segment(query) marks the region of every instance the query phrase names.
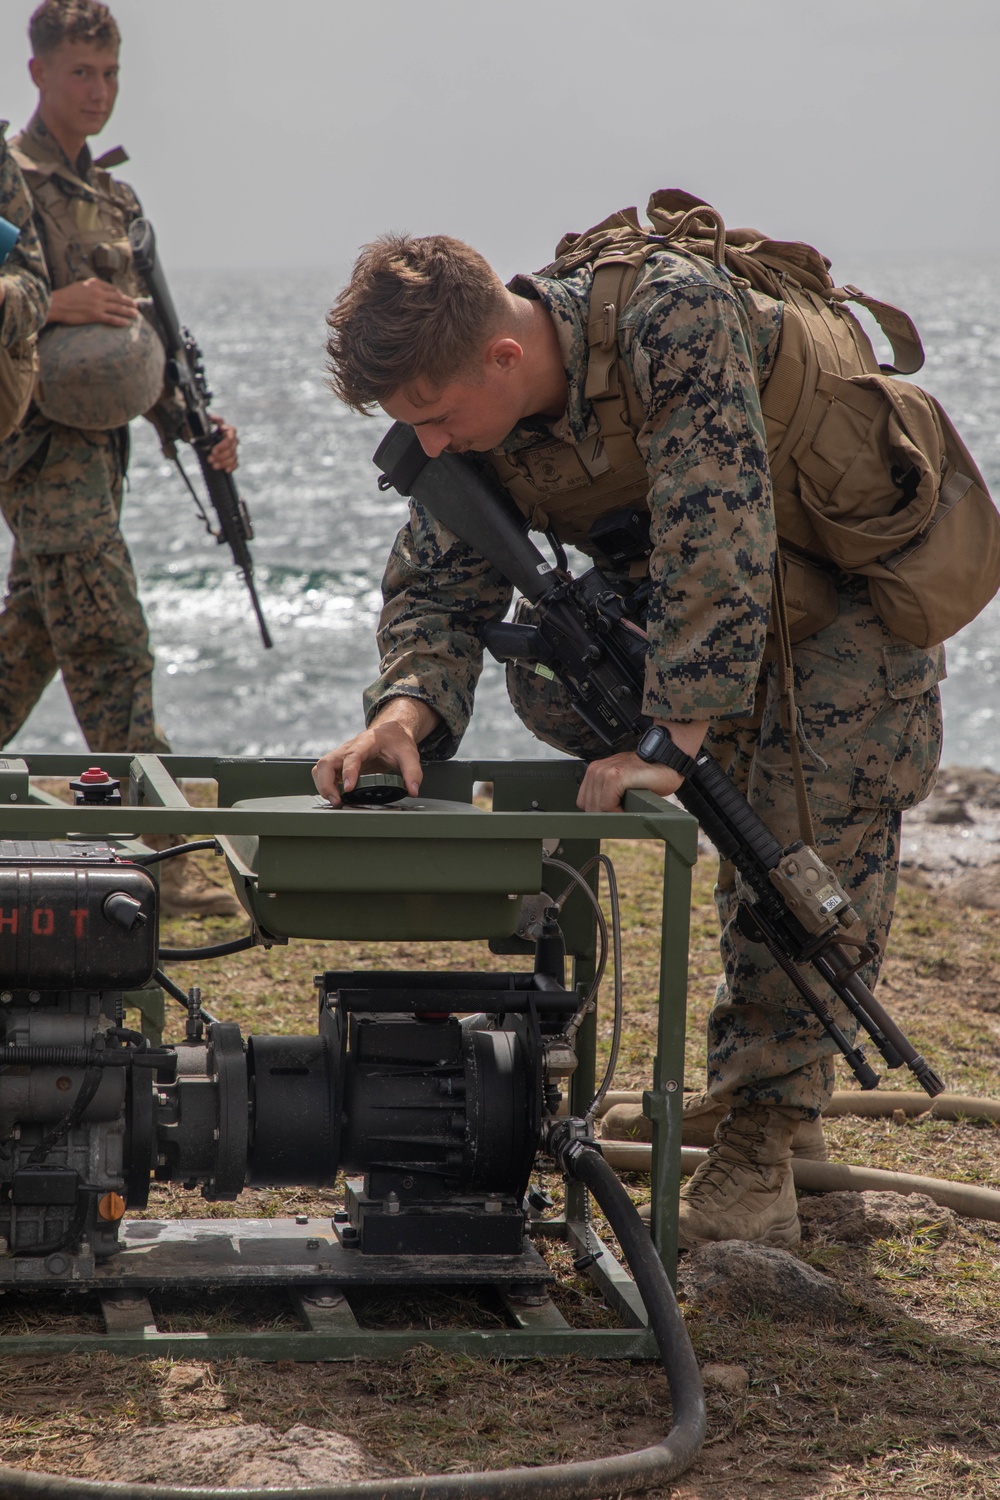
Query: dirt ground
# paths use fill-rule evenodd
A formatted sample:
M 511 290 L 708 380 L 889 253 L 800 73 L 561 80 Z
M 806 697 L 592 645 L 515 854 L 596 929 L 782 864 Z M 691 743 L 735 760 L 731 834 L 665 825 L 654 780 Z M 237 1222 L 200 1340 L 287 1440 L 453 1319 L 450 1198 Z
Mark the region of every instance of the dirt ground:
M 660 1439 L 670 1423 L 666 1383 L 656 1364 L 565 1360 L 501 1364 L 446 1356 L 421 1347 L 396 1362 L 317 1364 L 15 1357 L 0 1368 L 0 1462 L 38 1470 L 179 1483 L 315 1483 L 369 1473 L 428 1473 L 543 1463 L 626 1451 Z M 698 1461 L 668 1494 L 682 1500 L 799 1500 L 1000 1496 L 1000 1226 L 943 1214 L 940 1222 L 849 1244 L 814 1225 L 803 1240 L 800 1258 L 831 1278 L 846 1296 L 849 1314 L 827 1323 L 789 1321 L 753 1308 L 747 1316 L 724 1316 L 692 1303 L 684 1311 L 706 1379 L 710 1431 Z M 955 1092 L 1000 1098 L 1000 934 L 994 909 L 952 903 L 948 874 L 923 869 L 904 883 L 880 993 L 883 1002 Z M 314 1028 L 312 974 L 330 966 L 507 966 L 475 945 L 293 944 L 170 971 L 179 984 L 202 983 L 207 1005 L 248 1032 L 308 1032 Z M 833 1159 L 986 1185 L 995 1184 L 999 1139 L 996 1125 L 891 1116 L 883 1120 L 833 1119 L 826 1130 Z M 654 845 L 612 845 L 624 895 L 626 1025 L 616 1088 L 648 1083 L 655 1030 L 659 855 Z M 704 1082 L 704 1028 L 717 970 L 710 857 L 696 867 L 691 950 L 686 1085 Z M 210 1205 L 177 1189 L 154 1188 L 151 1214 L 331 1212 L 332 1194 L 249 1193 L 236 1205 Z M 83 1299 L 57 1310 L 18 1298 L 0 1305 L 0 1333 L 38 1327 L 100 1328 L 98 1310 Z M 455 1301 L 419 1299 L 410 1306 L 368 1310 L 396 1326 L 442 1327 L 464 1311 Z M 577 1321 L 599 1323 L 608 1316 L 564 1255 L 559 1264 L 561 1307 Z M 164 939 L 179 947 L 237 936 L 238 922 L 165 923 Z M 194 1302 L 157 1309 L 160 1327 L 205 1327 L 205 1307 Z M 291 1322 L 283 1300 L 257 1297 L 249 1314 L 258 1328 Z M 213 1304 L 214 1326 L 236 1326 L 248 1317 L 246 1306 Z M 638 1203 L 648 1196 L 646 1181 L 626 1178 Z M 897 1072 L 883 1086 L 910 1088 Z

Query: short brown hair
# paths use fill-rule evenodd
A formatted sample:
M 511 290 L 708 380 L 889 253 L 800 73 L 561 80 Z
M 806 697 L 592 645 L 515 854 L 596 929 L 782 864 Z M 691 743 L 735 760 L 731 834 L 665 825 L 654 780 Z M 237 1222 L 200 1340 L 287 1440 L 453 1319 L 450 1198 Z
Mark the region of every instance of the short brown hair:
M 119 48 L 121 39 L 117 25 L 107 5 L 94 0 L 45 0 L 32 14 L 29 24 L 29 37 L 35 56 L 49 55 L 64 42 L 82 42 L 93 43 L 102 48 Z
M 436 388 L 451 382 L 471 366 L 483 344 L 499 324 L 505 305 L 505 291 L 495 272 L 478 252 L 459 240 L 440 235 L 417 238 L 400 234 L 386 234 L 363 248 L 347 284 L 327 316 L 330 385 L 336 395 L 355 411 L 363 412 L 423 379 Z

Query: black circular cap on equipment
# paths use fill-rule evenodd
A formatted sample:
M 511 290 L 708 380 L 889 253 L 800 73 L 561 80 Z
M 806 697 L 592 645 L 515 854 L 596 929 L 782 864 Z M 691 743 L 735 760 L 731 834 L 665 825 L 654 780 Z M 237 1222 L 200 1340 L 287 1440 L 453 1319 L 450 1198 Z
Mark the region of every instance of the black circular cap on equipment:
M 387 805 L 405 798 L 407 794 L 405 783 L 402 777 L 394 773 L 378 773 L 360 776 L 354 788 L 347 793 L 340 788 L 341 799 L 344 806 L 380 806 Z

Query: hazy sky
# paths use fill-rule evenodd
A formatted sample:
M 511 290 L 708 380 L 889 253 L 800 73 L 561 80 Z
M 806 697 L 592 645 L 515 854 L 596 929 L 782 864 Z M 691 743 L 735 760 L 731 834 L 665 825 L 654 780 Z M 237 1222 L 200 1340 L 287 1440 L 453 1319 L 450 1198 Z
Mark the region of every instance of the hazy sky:
M 834 257 L 902 250 L 992 252 L 1000 243 L 999 0 L 612 0 L 380 0 L 121 0 L 113 7 L 124 36 L 120 104 L 96 149 L 123 143 L 133 158 L 122 174 L 135 185 L 155 226 L 168 267 L 321 266 L 340 276 L 361 243 L 385 228 L 449 232 L 474 242 L 505 273 L 542 264 L 564 229 L 581 228 L 663 186 L 683 186 L 715 203 L 730 224 L 757 224 L 774 236 L 809 239 Z M 35 102 L 26 70 L 28 2 L 0 0 L 0 114 L 20 127 Z

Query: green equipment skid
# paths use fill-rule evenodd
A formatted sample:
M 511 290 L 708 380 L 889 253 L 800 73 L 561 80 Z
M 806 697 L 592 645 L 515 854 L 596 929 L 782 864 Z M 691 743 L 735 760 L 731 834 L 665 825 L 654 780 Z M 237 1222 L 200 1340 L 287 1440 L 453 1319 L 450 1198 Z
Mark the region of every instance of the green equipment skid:
M 540 893 L 566 877 L 548 874 L 542 860 L 553 857 L 579 871 L 609 839 L 659 841 L 664 849 L 657 1045 L 652 1087 L 643 1098 L 653 1128 L 651 1233 L 669 1274 L 675 1273 L 691 866 L 697 854 L 697 825 L 690 815 L 647 792 L 627 792 L 621 812 L 589 815 L 574 806 L 583 768 L 576 760 L 456 761 L 428 764 L 420 796 L 395 806 L 331 809 L 316 798 L 307 759 L 47 754 L 0 760 L 0 861 L 56 859 L 44 850 L 103 845 L 128 857 L 145 837 L 158 834 L 217 839 L 252 928 L 261 942 L 376 940 L 488 942 L 493 953 L 530 957 L 537 950 L 526 929 Z M 370 1254 L 353 1247 L 347 1219 L 122 1220 L 115 1252 L 95 1259 L 63 1247 L 46 1254 L 54 1207 L 36 1207 L 55 1183 L 70 1202 L 70 1155 L 36 1166 L 54 1133 L 49 1129 L 7 1193 L 27 1224 L 34 1213 L 40 1226 L 34 1255 L 0 1254 L 0 1290 L 88 1289 L 100 1295 L 106 1333 L 2 1335 L 0 1349 L 48 1353 L 73 1349 L 195 1357 L 324 1359 L 385 1356 L 418 1344 L 488 1356 L 653 1357 L 656 1349 L 634 1281 L 590 1229 L 583 1186 L 568 1182 L 563 1212 L 531 1218 L 521 1254 Z M 364 1329 L 350 1307 L 352 1286 L 494 1287 L 510 1326 L 429 1332 Z M 286 1288 L 303 1326 L 298 1331 L 169 1333 L 157 1331 L 149 1296 L 157 1290 L 203 1288 Z M 589 1264 L 587 1272 L 620 1322 L 616 1328 L 572 1328 L 547 1293 L 552 1276 L 532 1241 L 558 1237 Z M 596 973 L 597 931 L 592 906 L 576 893 L 559 918 L 568 970 L 561 995 L 581 996 Z M 122 805 L 68 805 L 36 785 L 40 778 L 75 777 L 90 763 L 121 781 Z M 44 1049 L 11 1044 L 16 1006 L 37 1023 L 38 993 L 19 989 L 0 964 L 8 1042 L 0 1047 L 0 1120 L 5 1077 L 29 1072 L 9 1060 L 41 1060 Z M 595 1092 L 596 1026 L 591 1013 L 576 1034 L 576 1068 L 569 1081 L 569 1114 L 583 1116 Z M 151 984 L 123 995 L 140 1012 L 157 1067 L 162 1063 L 163 989 Z M 236 1027 L 209 1027 L 217 1059 L 243 1055 Z M 215 781 L 218 807 L 192 806 L 181 788 L 184 781 Z M 378 990 L 378 975 L 339 975 L 324 977 L 343 986 L 342 1010 L 362 982 Z M 128 1099 L 139 1099 L 152 1063 L 130 1057 Z M 153 1109 L 169 1105 L 172 1084 L 151 1082 Z M 490 809 L 474 804 L 474 789 L 492 785 Z M 521 1007 L 532 1012 L 549 996 L 532 991 Z M 355 1207 L 366 1198 L 358 1182 L 348 1186 Z M 211 994 L 212 1010 L 225 1012 L 225 998 Z M 412 977 L 419 979 L 420 950 L 414 950 Z M 233 1190 L 205 1195 L 234 1199 L 244 1179 Z

